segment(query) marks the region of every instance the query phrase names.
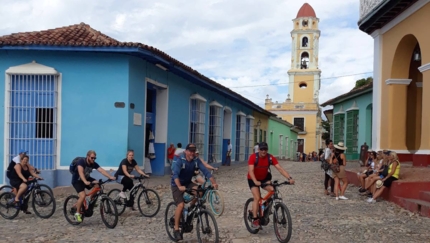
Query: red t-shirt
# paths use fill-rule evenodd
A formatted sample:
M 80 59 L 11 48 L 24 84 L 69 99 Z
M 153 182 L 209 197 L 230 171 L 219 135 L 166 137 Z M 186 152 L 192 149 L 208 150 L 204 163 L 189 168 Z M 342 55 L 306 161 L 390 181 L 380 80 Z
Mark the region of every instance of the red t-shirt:
M 175 148 L 173 147 L 174 148 L 169 147 L 168 150 L 168 159 L 173 159 L 174 157 Z
M 254 174 L 257 180 L 260 181 L 264 180 L 266 177 L 268 173 L 269 165 L 269 161 L 268 156 L 266 156 L 263 158 L 259 157 L 258 164 L 255 166 L 254 167 Z M 249 158 L 248 165 L 254 165 L 256 159 L 256 153 L 253 153 Z M 274 157 L 270 155 L 272 158 L 272 165 L 277 165 L 278 163 L 277 159 Z M 252 179 L 251 178 L 248 172 L 247 178 L 250 179 Z

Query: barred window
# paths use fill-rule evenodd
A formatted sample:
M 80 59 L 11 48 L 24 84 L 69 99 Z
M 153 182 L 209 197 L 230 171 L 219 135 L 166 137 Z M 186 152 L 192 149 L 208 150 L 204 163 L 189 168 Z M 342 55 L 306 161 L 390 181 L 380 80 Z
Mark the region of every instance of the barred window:
M 206 101 L 199 98 L 191 98 L 190 105 L 190 137 L 189 139 L 190 143 L 194 143 L 199 151 L 200 157 L 204 158 L 204 141 L 205 127 L 205 123 Z

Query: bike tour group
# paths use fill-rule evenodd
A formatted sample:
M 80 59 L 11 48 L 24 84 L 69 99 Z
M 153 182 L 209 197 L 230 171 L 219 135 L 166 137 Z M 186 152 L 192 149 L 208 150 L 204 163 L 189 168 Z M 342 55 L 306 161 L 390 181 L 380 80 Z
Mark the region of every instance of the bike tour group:
M 121 161 L 117 170 L 113 176 L 101 167 L 96 161 L 96 152 L 90 149 L 85 157 L 78 157 L 73 160 L 69 169 L 72 174 L 72 179 L 71 183 L 77 194 L 68 196 L 64 202 L 63 212 L 66 219 L 70 224 L 77 225 L 82 223 L 85 217 L 92 217 L 95 208 L 99 207 L 101 217 L 104 224 L 109 228 L 116 228 L 119 216 L 128 208 L 132 211 L 136 211 L 135 200 L 137 198 L 137 207 L 142 215 L 148 217 L 153 217 L 159 212 L 161 203 L 160 198 L 155 190 L 145 187 L 144 180 L 149 177 L 138 165 L 134 158 L 133 150 L 127 151 L 126 158 Z M 171 241 L 182 241 L 184 233 L 191 233 L 195 225 L 199 242 L 219 242 L 219 232 L 215 216 L 221 216 L 224 210 L 224 200 L 222 195 L 218 190 L 218 184 L 212 174 L 215 168 L 200 159 L 195 144 L 189 143 L 185 149 L 175 156 L 171 165 L 172 172 L 170 185 L 173 199 L 166 207 L 164 220 L 167 233 Z M 286 170 L 281 167 L 276 158 L 268 153 L 268 144 L 263 142 L 258 145 L 258 150 L 249 157 L 247 178 L 252 197 L 247 200 L 245 204 L 243 218 L 247 229 L 250 233 L 255 234 L 270 222 L 271 214 L 276 237 L 279 242 L 287 242 L 291 239 L 292 227 L 291 216 L 287 207 L 282 201 L 278 188 L 283 185 L 289 185 L 294 184 L 294 180 Z M 31 214 L 28 210 L 28 204 L 31 198 L 33 211 L 41 218 L 49 218 L 54 214 L 56 205 L 52 190 L 49 186 L 37 182 L 44 179 L 39 176 L 40 171 L 30 165 L 26 150 L 21 150 L 18 155 L 12 159 L 7 170 L 7 175 L 11 184 L 0 188 L 0 213 L 3 218 L 12 219 L 16 217 L 20 211 L 26 214 Z M 113 181 L 122 184 L 122 189 L 112 189 L 108 193 L 104 193 L 104 184 Z M 283 182 L 276 180 L 272 181 L 271 166 L 277 169 L 287 180 Z M 103 181 L 94 179 L 90 175 L 94 169 L 109 179 Z M 261 197 L 260 187 L 268 192 L 265 197 Z M 135 170 L 141 176 L 135 176 L 131 173 Z M 86 194 L 85 189 L 92 190 Z M 137 184 L 132 180 L 138 180 Z

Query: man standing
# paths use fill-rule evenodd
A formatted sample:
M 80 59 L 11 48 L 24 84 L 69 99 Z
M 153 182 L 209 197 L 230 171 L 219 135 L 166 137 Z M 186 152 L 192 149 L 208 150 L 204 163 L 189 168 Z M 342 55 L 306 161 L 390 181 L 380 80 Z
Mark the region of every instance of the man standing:
M 224 165 L 230 166 L 231 160 L 232 145 L 231 144 L 229 139 L 228 141 L 228 147 L 226 157 L 225 163 L 221 164 Z
M 197 184 L 192 182 L 192 178 L 199 173 L 199 169 L 203 173 L 206 178 L 209 178 L 214 188 L 217 189 L 218 187 L 215 180 L 210 172 L 206 168 L 199 158 L 195 156 L 196 148 L 195 144 L 188 144 L 186 147 L 185 152 L 180 155 L 180 157 L 175 157 L 173 164 L 173 175 L 171 181 L 171 188 L 174 201 L 177 207 L 175 213 L 174 237 L 177 241 L 182 240 L 182 236 L 179 230 L 179 224 L 183 208 L 184 208 L 184 202 L 183 195 L 187 188 L 197 189 Z M 191 203 L 191 204 L 195 204 L 195 198 Z
M 167 151 L 167 156 L 169 164 L 171 165 L 174 157 L 175 152 L 175 148 L 173 143 L 171 143 L 170 146 Z

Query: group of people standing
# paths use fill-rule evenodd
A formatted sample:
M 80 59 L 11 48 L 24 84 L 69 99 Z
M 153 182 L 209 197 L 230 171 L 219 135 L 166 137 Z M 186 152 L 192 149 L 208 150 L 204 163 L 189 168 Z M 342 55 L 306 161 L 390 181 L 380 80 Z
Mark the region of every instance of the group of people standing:
M 344 152 L 348 149 L 345 147 L 343 142 L 339 142 L 338 144 L 334 145 L 332 140 L 326 140 L 326 148 L 320 159 L 324 159 L 326 161 L 331 165 L 333 164 L 337 164 L 339 169 L 335 171 L 329 168 L 324 173 L 324 186 L 325 188 L 324 193 L 331 196 L 336 198 L 336 200 L 349 200 L 344 195 L 348 185 L 348 182 L 345 169 L 347 162 L 346 157 Z M 330 183 L 330 194 L 328 191 L 328 187 Z

